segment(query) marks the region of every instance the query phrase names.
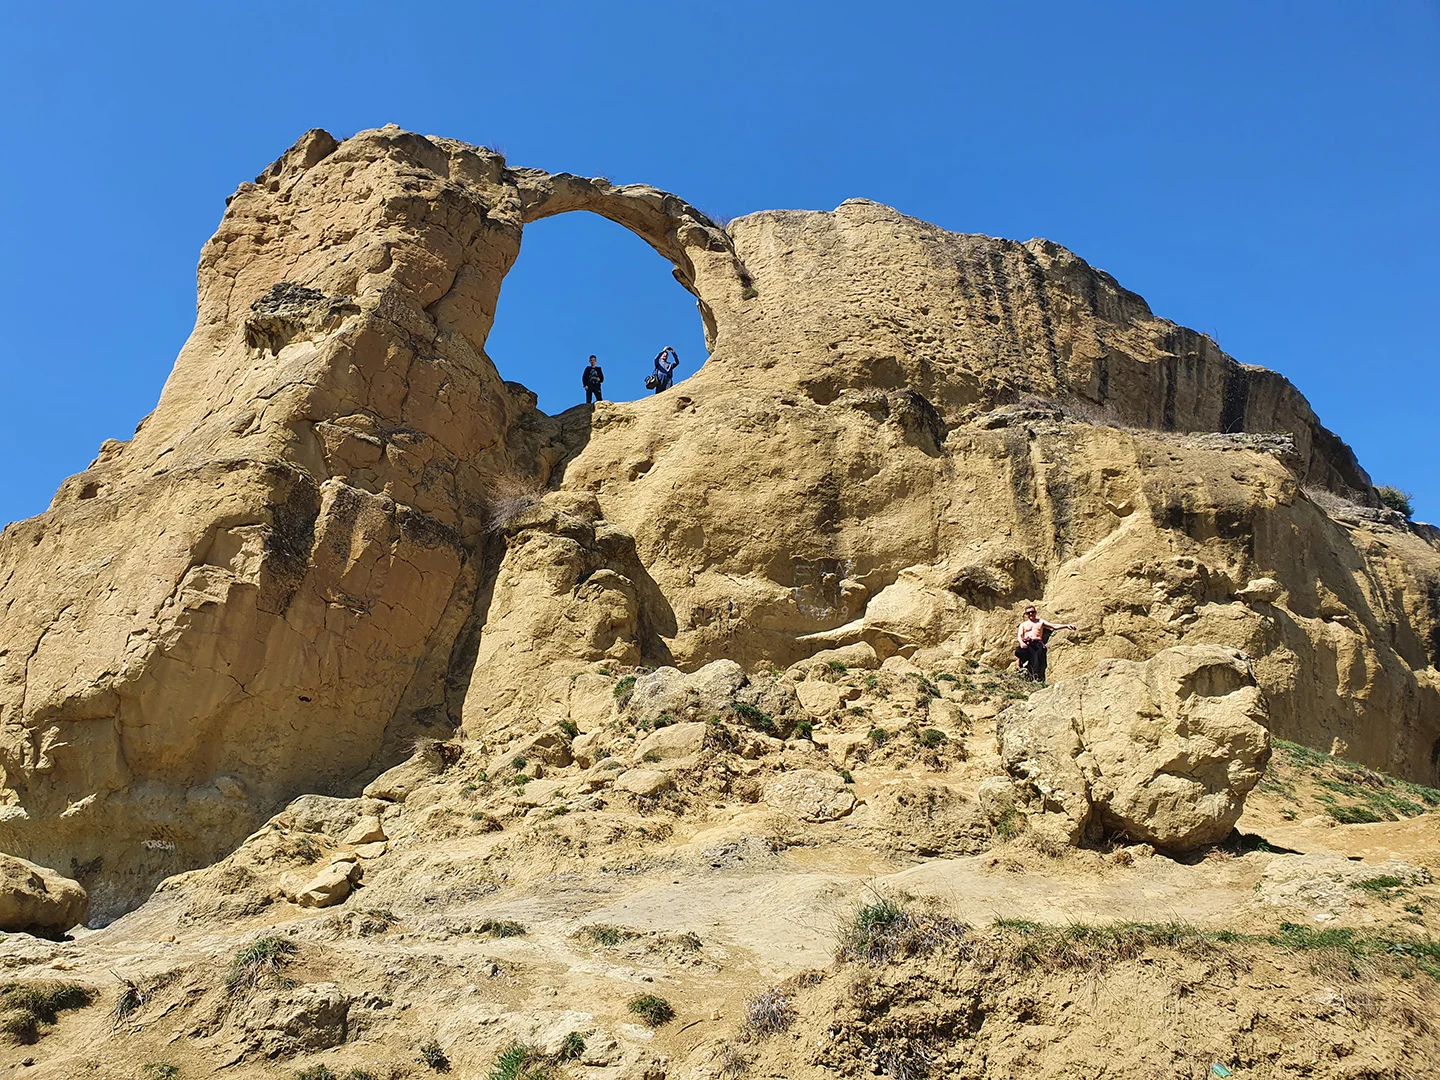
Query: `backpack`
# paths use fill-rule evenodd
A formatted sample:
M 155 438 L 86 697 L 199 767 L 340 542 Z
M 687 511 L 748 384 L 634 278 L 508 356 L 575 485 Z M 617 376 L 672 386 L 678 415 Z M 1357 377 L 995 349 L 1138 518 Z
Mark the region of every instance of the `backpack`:
M 660 380 L 657 374 L 652 373 L 644 378 L 644 385 L 647 390 L 656 390 L 660 384 Z

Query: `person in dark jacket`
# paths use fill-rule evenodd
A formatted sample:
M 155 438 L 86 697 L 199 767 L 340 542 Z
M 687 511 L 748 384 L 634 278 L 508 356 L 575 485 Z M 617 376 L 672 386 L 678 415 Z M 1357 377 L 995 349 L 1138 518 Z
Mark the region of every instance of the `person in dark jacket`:
M 582 383 L 586 392 L 586 404 L 590 405 L 595 400 L 603 400 L 602 385 L 604 380 L 603 369 L 599 366 L 596 355 L 590 355 L 588 365 L 584 370 L 582 376 Z
M 673 372 L 679 363 L 678 354 L 672 347 L 667 346 L 656 357 L 654 363 L 654 371 L 647 381 L 647 385 L 653 384 L 654 393 L 659 394 L 671 387 L 673 380 Z

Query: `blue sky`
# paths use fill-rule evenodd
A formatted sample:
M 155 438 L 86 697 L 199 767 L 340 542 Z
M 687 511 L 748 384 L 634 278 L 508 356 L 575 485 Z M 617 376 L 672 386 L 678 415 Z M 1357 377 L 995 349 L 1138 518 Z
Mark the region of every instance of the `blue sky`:
M 194 318 L 194 264 L 230 193 L 314 125 L 342 135 L 386 122 L 504 148 L 512 163 L 654 183 L 724 217 L 769 208 L 832 208 L 847 197 L 870 197 L 953 230 L 1057 240 L 1147 298 L 1155 312 L 1212 334 L 1233 356 L 1289 375 L 1378 481 L 1414 491 L 1418 517 L 1440 519 L 1440 479 L 1432 463 L 1440 402 L 1440 273 L 1440 7 L 1433 1 L 1262 3 L 727 3 L 526 4 L 208 3 L 13 3 L 0 6 L 0 96 L 7 120 L 0 183 L 0 363 L 6 391 L 0 437 L 0 523 L 40 512 L 64 477 L 87 466 L 103 438 L 127 436 L 150 409 Z M 703 355 L 698 316 L 658 255 L 613 223 L 572 214 L 533 225 L 504 292 L 490 350 L 505 376 L 529 384 L 552 411 L 575 402 L 583 356 L 599 352 L 616 396 L 637 396 L 651 355 L 670 342 L 691 372 Z

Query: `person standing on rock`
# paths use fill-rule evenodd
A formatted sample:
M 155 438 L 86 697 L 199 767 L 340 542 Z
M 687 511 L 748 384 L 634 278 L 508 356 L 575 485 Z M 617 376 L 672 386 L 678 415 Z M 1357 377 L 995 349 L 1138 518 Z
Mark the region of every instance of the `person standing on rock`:
M 1060 629 L 1077 630 L 1076 624 L 1053 624 L 1039 618 L 1037 608 L 1032 605 L 1025 609 L 1024 616 L 1017 630 L 1018 646 L 1015 651 L 1021 670 L 1027 672 L 1034 681 L 1044 683 L 1048 661 L 1048 638 L 1053 631 Z
M 646 385 L 651 387 L 657 395 L 670 388 L 673 381 L 673 372 L 679 363 L 678 354 L 672 347 L 667 346 L 656 357 L 654 363 L 654 371 L 651 376 L 647 378 Z
M 604 401 L 601 388 L 604 380 L 603 370 L 598 364 L 596 355 L 590 355 L 588 365 L 584 370 L 582 376 L 582 383 L 586 392 L 586 404 L 589 405 L 596 400 Z

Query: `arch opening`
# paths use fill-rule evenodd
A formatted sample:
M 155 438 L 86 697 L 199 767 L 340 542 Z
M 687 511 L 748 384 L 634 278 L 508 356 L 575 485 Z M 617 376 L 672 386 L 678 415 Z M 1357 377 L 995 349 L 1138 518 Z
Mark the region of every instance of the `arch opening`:
M 681 363 L 674 373 L 675 385 L 696 372 L 708 358 L 706 324 L 697 298 L 678 278 L 674 264 L 630 228 L 591 211 L 550 214 L 525 225 L 518 257 L 501 284 L 494 322 L 484 349 L 504 379 L 520 383 L 537 394 L 541 411 L 554 415 L 587 400 L 581 377 L 589 356 L 595 354 L 606 378 L 602 390 L 605 400 L 632 401 L 653 394 L 643 384 L 663 346 L 674 347 Z

